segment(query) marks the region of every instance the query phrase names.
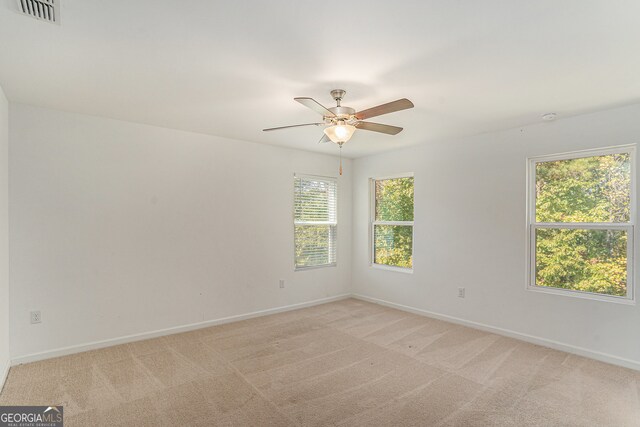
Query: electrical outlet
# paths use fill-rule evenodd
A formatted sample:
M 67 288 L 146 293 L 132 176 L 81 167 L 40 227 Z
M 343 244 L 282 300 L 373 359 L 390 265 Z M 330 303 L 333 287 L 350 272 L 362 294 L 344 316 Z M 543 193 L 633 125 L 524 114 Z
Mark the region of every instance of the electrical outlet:
M 281 279 L 279 282 L 279 287 L 281 288 L 285 288 L 285 281 Z
M 463 287 L 459 287 L 458 290 L 458 297 L 461 298 L 465 298 L 465 288 Z
M 30 316 L 31 320 L 31 324 L 35 324 L 43 322 L 42 321 L 41 312 L 39 311 L 31 311 Z

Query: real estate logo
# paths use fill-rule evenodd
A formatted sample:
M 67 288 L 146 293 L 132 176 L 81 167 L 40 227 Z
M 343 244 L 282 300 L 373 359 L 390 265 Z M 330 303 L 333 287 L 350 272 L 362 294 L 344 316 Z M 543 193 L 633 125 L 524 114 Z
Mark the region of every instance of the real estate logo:
M 0 427 L 63 427 L 63 406 L 0 406 Z

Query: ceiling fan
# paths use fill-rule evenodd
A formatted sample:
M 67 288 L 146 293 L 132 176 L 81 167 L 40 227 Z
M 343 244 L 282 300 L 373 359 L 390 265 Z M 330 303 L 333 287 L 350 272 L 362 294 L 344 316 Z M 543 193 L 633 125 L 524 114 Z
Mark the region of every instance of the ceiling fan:
M 366 119 L 414 107 L 413 103 L 405 98 L 357 112 L 352 107 L 341 106 L 341 102 L 347 91 L 340 89 L 335 89 L 330 92 L 337 105 L 333 107 L 327 108 L 312 98 L 306 97 L 298 97 L 294 100 L 322 115 L 323 121 L 319 122 L 263 129 L 263 131 L 271 131 L 304 126 L 325 126 L 324 134 L 318 143 L 334 142 L 341 148 L 353 135 L 356 129 L 360 129 L 393 135 L 399 134 L 404 128 L 394 126 L 364 121 Z M 342 175 L 342 166 L 339 171 Z

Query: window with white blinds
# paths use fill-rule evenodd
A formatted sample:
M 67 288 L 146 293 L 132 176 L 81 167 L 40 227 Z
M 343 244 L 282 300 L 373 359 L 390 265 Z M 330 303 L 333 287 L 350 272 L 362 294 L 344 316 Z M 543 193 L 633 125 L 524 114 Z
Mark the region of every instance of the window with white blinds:
M 302 175 L 294 175 L 294 224 L 295 246 L 295 270 L 301 269 L 336 265 L 337 227 L 337 180 L 333 178 Z

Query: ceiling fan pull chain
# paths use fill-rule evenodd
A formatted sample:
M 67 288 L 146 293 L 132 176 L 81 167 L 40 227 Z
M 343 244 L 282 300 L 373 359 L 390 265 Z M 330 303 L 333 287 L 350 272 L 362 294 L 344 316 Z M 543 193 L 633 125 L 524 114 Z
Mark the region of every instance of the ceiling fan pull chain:
M 340 162 L 339 173 L 341 177 L 343 173 L 342 164 L 342 144 L 340 144 L 339 147 L 340 158 Z

